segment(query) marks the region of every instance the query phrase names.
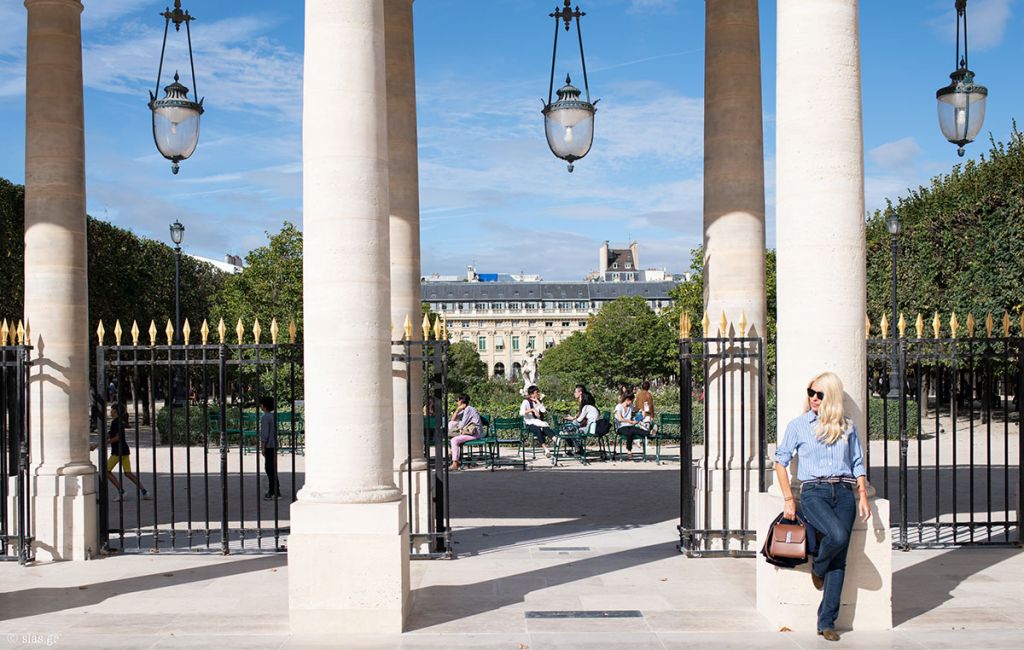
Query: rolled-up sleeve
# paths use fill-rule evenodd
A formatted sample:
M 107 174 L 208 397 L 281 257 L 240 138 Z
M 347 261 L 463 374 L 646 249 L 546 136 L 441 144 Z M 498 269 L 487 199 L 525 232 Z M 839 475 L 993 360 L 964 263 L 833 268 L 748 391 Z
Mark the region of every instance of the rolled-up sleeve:
M 787 467 L 791 461 L 794 453 L 797 440 L 797 435 L 795 422 L 791 422 L 788 426 L 781 442 L 777 447 L 774 458 L 776 462 L 780 464 L 784 467 Z
M 855 425 L 851 424 L 851 430 L 849 436 L 849 446 L 851 457 L 850 459 L 853 478 L 858 478 L 862 476 L 866 476 L 866 469 L 862 447 L 859 438 Z

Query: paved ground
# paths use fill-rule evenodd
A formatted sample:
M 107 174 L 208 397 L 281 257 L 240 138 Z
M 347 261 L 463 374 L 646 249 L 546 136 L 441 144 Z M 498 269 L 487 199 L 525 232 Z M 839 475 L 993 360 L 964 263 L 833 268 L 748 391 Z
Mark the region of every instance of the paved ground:
M 811 631 L 782 632 L 772 629 L 754 608 L 754 560 L 688 559 L 675 552 L 679 474 L 677 465 L 611 463 L 592 466 L 461 472 L 453 477 L 453 515 L 459 559 L 452 561 L 426 561 L 413 563 L 414 607 L 402 637 L 346 638 L 291 637 L 288 632 L 285 555 L 128 555 L 85 563 L 35 566 L 0 565 L 0 647 L 139 648 L 231 646 L 253 648 L 341 647 L 346 648 L 499 648 L 517 650 L 553 648 L 676 648 L 699 647 L 786 648 L 830 646 L 813 635 L 813 612 L 807 612 Z M 894 552 L 894 631 L 886 634 L 847 631 L 839 648 L 1018 648 L 1024 627 L 1020 613 L 1024 605 L 1024 554 L 1015 549 Z M 637 617 L 602 620 L 529 618 L 527 612 L 633 610 Z

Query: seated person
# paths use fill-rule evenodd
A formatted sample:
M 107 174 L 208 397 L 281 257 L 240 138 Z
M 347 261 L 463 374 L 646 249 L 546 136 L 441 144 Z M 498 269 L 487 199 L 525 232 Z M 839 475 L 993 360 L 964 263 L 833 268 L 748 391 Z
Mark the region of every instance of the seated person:
M 537 443 L 543 447 L 545 456 L 550 458 L 551 452 L 547 444 L 547 439 L 555 435 L 545 419 L 546 407 L 542 402 L 539 388 L 535 385 L 530 385 L 527 390 L 527 395 L 520 406 L 520 415 L 527 430 L 532 433 Z
M 448 424 L 448 435 L 450 439 L 452 461 L 449 470 L 458 470 L 460 466 L 461 449 L 463 444 L 471 440 L 476 440 L 482 437 L 482 423 L 480 415 L 475 408 L 469 405 L 469 396 L 462 394 L 457 397 L 457 407 Z
M 567 433 L 574 433 L 577 431 L 585 432 L 600 419 L 600 414 L 595 405 L 595 400 L 593 395 L 585 389 L 580 390 L 579 385 L 577 388 L 577 395 L 581 409 L 575 417 L 569 416 L 565 418 L 576 426 L 563 427 L 563 431 Z M 577 440 L 575 446 L 575 452 L 581 455 L 584 453 L 584 449 L 582 440 Z
M 622 401 L 615 408 L 614 417 L 617 435 L 626 436 L 626 446 L 628 457 L 632 460 L 632 449 L 635 438 L 642 438 L 647 435 L 647 431 L 642 425 L 644 416 L 633 409 L 634 396 L 630 393 L 623 395 Z M 636 415 L 640 415 L 640 422 L 635 421 Z

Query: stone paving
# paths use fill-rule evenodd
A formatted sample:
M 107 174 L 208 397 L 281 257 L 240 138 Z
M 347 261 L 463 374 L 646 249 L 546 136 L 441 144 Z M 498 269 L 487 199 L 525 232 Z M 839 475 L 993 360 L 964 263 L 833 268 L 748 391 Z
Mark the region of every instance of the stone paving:
M 681 648 L 698 647 L 793 648 L 830 646 L 814 635 L 814 612 L 808 612 L 808 628 L 785 633 L 771 628 L 754 608 L 754 559 L 688 559 L 675 552 L 679 486 L 678 465 L 622 462 L 552 468 L 539 464 L 531 470 L 465 471 L 453 475 L 453 520 L 458 560 L 412 563 L 413 607 L 404 636 L 325 638 L 315 635 L 289 636 L 287 613 L 287 568 L 284 554 L 231 556 L 174 554 L 118 556 L 84 563 L 21 567 L 8 563 L 0 565 L 0 641 L 8 647 L 131 648 L 202 647 L 227 644 L 246 648 L 498 648 L 516 650 L 555 648 Z M 1018 549 L 894 552 L 894 632 L 886 633 L 845 632 L 839 648 L 1018 648 L 1024 627 L 1019 614 L 1024 607 L 1024 557 Z M 527 612 L 569 611 L 633 610 L 635 618 L 596 619 L 529 618 Z

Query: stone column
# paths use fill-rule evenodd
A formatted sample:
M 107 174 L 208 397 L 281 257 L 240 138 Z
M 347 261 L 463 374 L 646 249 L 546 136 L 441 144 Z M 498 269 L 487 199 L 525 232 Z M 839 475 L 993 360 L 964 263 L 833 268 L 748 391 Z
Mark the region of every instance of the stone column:
M 289 540 L 289 607 L 293 633 L 400 633 L 408 602 L 408 543 L 404 501 L 393 480 L 394 439 L 392 418 L 344 418 L 341 410 L 357 396 L 372 395 L 378 413 L 392 412 L 390 321 L 387 106 L 386 101 L 383 10 L 381 0 L 306 0 L 305 20 L 303 147 L 305 364 L 306 382 L 306 482 L 292 509 L 292 533 Z
M 413 18 L 412 0 L 384 0 L 389 178 L 391 286 L 391 321 L 400 333 L 407 318 L 412 318 L 415 339 L 421 336 L 421 306 L 418 165 Z M 392 373 L 396 482 L 412 504 L 411 534 L 426 533 L 430 515 L 423 444 L 423 377 L 421 361 L 415 361 L 407 368 L 405 363 L 394 363 Z M 412 461 L 411 476 L 405 463 L 411 455 Z M 423 351 L 417 347 L 411 352 L 418 357 Z M 402 352 L 403 348 L 396 345 L 395 352 Z
M 828 370 L 839 375 L 845 386 L 845 411 L 854 421 L 865 445 L 866 356 L 864 331 L 866 304 L 863 149 L 857 0 L 789 0 L 778 3 L 777 117 L 778 435 L 782 435 L 788 422 L 804 410 L 807 382 L 815 375 Z M 872 629 L 891 628 L 891 544 L 888 532 L 888 502 L 876 500 L 868 526 L 857 525 L 851 541 L 839 626 Z M 814 626 L 814 607 L 820 598 L 808 579 L 793 585 L 784 584 L 785 572 L 758 568 L 758 607 L 772 620 L 799 630 Z M 760 521 L 765 522 L 782 508 L 777 492 L 765 496 Z
M 712 325 L 709 336 L 716 335 L 723 312 L 730 323 L 723 335 L 759 337 L 766 336 L 764 180 L 758 0 L 706 0 L 704 163 L 704 303 Z M 758 489 L 757 465 L 759 372 L 757 359 L 735 360 L 709 364 L 706 393 L 708 416 L 705 461 L 709 470 L 706 486 L 703 472 L 697 472 L 698 503 L 710 501 L 709 519 L 701 506 L 696 509 L 698 527 L 751 529 L 747 497 Z M 741 321 L 745 322 L 746 331 L 739 331 Z
M 30 382 L 31 460 L 33 471 L 35 546 L 38 559 L 87 559 L 96 552 L 96 470 L 89 460 L 89 359 L 84 124 L 82 69 L 81 14 L 83 8 L 80 0 L 25 0 L 28 16 L 26 92 L 25 251 L 25 321 L 30 325 L 34 359 Z

